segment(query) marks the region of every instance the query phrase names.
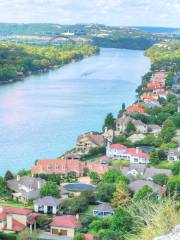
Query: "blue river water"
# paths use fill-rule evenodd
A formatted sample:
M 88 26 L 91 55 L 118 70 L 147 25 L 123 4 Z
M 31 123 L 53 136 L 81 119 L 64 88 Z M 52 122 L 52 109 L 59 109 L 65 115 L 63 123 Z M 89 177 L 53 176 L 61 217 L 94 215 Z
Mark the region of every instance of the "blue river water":
M 75 146 L 77 136 L 87 131 L 94 130 L 100 131 L 105 117 L 107 113 L 112 112 L 116 116 L 124 101 L 127 105 L 132 103 L 135 99 L 135 90 L 140 83 L 142 75 L 146 73 L 150 67 L 150 62 L 148 58 L 144 56 L 144 52 L 131 50 L 117 49 L 101 49 L 100 55 L 90 57 L 79 62 L 73 63 L 65 66 L 60 69 L 41 74 L 28 77 L 23 81 L 17 82 L 12 84 L 0 86 L 0 175 L 3 175 L 7 170 L 16 171 L 23 168 L 29 169 L 37 159 L 53 159 Z

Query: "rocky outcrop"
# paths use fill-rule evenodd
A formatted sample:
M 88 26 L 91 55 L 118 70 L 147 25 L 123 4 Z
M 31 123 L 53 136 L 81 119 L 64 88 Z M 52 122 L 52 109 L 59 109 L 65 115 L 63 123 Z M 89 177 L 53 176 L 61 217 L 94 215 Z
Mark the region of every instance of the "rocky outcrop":
M 177 225 L 172 231 L 172 232 L 167 235 L 161 236 L 162 237 L 157 237 L 153 240 L 180 240 L 180 225 Z

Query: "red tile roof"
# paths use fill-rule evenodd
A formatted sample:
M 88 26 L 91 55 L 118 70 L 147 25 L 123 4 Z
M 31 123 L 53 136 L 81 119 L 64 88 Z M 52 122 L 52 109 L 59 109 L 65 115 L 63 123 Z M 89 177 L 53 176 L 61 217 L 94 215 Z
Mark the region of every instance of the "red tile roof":
M 71 172 L 76 172 L 80 173 L 83 172 L 84 167 L 84 163 L 78 160 L 60 159 L 57 159 L 53 160 L 38 160 L 36 166 L 33 166 L 32 169 L 32 174 L 45 173 L 51 174 L 55 173 L 64 174 Z
M 120 149 L 124 150 L 128 148 L 127 147 L 121 144 L 111 144 L 110 147 L 110 149 L 119 149 L 120 151 Z
M 14 219 L 12 219 L 12 227 L 13 228 L 9 229 L 6 227 L 5 226 L 4 230 L 7 230 L 15 232 L 19 232 L 25 229 L 27 227 L 25 225 L 21 223 Z
M 87 165 L 87 166 L 89 170 L 89 171 L 99 173 L 97 174 L 102 175 L 109 171 L 109 167 L 108 165 L 104 165 L 100 163 L 93 162 L 89 162 Z
M 58 216 L 54 217 L 52 223 L 51 222 L 50 226 L 55 227 L 59 227 L 70 228 L 74 229 L 78 227 L 80 225 L 80 221 L 78 220 L 77 220 L 76 216 L 72 215 L 67 215 L 65 216 Z
M 84 234 L 85 240 L 93 240 L 94 238 L 92 234 Z
M 11 207 L 7 206 L 2 206 L 3 210 L 3 214 L 12 214 L 25 215 L 27 216 L 28 215 L 33 212 L 31 211 L 33 210 L 26 208 Z
M 127 148 L 126 152 L 123 153 L 125 154 L 133 156 L 136 156 L 140 158 L 149 158 L 149 154 L 143 152 L 136 148 Z
M 145 110 L 141 107 L 140 107 L 137 105 L 132 105 L 134 106 L 130 106 L 126 109 L 129 111 L 135 111 L 140 113 L 144 113 Z
M 109 157 L 107 156 L 102 156 L 101 160 L 104 161 L 109 160 Z

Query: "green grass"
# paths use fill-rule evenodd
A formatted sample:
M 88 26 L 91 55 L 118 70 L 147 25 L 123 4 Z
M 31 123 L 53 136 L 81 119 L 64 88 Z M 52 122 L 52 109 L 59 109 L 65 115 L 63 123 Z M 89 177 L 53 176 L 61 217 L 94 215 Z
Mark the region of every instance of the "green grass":
M 173 168 L 174 164 L 172 163 L 167 162 L 169 161 L 163 161 L 161 162 L 157 165 L 154 167 L 158 168 L 171 169 Z
M 127 160 L 112 160 L 112 164 L 117 164 L 121 166 L 129 166 L 130 164 L 131 163 Z
M 0 202 L 0 205 L 3 206 L 17 207 L 24 208 L 33 208 L 33 205 L 20 203 L 21 202 L 11 201 L 6 201 L 4 202 Z

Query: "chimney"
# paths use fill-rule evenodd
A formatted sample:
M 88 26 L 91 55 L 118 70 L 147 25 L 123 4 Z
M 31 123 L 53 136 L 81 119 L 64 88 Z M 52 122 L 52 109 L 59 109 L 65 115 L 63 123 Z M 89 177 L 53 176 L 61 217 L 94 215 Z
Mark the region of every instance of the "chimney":
M 137 146 L 136 148 L 136 154 L 140 153 L 139 152 L 139 148 Z
M 13 228 L 13 217 L 10 213 L 8 216 L 7 214 L 7 229 L 10 230 Z
M 20 181 L 20 177 L 21 176 L 17 175 L 17 181 Z
M 79 214 L 76 214 L 76 219 L 79 220 Z
M 0 213 L 3 213 L 3 206 L 0 206 Z
M 39 180 L 38 179 L 37 185 L 39 190 L 41 188 L 41 184 Z

